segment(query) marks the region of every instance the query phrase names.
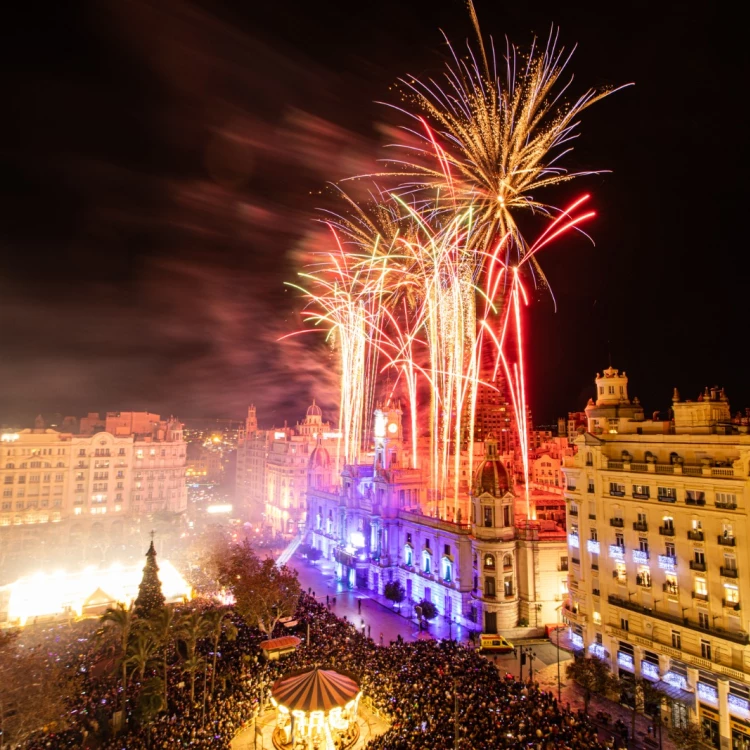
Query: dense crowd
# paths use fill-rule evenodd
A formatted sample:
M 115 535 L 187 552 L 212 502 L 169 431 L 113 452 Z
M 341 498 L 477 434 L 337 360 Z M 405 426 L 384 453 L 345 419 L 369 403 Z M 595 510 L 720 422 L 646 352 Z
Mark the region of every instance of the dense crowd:
M 120 707 L 121 691 L 113 666 L 113 657 L 92 634 L 71 640 L 62 656 L 81 674 L 81 691 L 73 707 L 75 729 L 61 734 L 38 737 L 26 744 L 28 750 L 82 747 L 88 735 L 106 750 L 144 750 L 148 748 L 228 748 L 231 740 L 268 702 L 271 684 L 285 671 L 321 664 L 356 675 L 372 707 L 388 720 L 391 728 L 367 745 L 372 750 L 422 750 L 453 747 L 457 730 L 460 747 L 466 750 L 506 748 L 513 750 L 579 750 L 601 748 L 594 728 L 586 718 L 560 707 L 551 693 L 500 675 L 490 660 L 453 641 L 396 642 L 382 648 L 310 596 L 302 594 L 298 615 L 303 635 L 310 623 L 310 642 L 282 661 L 267 663 L 260 658 L 259 643 L 264 637 L 236 618 L 237 638 L 220 640 L 215 692 L 210 696 L 210 642 L 202 644 L 209 668 L 196 679 L 195 701 L 191 701 L 188 680 L 177 664 L 169 671 L 169 708 L 150 723 L 140 723 L 137 708 L 138 682 L 129 687 L 128 731 L 113 737 L 108 726 L 114 708 Z

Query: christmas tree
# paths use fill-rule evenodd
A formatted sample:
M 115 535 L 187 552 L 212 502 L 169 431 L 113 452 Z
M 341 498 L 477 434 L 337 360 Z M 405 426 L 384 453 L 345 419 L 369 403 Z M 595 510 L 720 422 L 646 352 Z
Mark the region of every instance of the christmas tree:
M 146 554 L 146 564 L 143 570 L 143 577 L 139 587 L 139 592 L 135 602 L 135 613 L 138 617 L 149 618 L 165 605 L 165 599 L 161 587 L 161 583 L 158 577 L 158 567 L 156 561 L 156 552 L 154 547 L 152 534 L 151 544 Z

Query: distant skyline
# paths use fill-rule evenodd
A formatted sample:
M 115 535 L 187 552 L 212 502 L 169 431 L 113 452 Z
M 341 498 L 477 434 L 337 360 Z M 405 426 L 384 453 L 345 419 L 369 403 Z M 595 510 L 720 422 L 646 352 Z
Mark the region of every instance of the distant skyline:
M 339 2 L 267 4 L 105 0 L 36 11 L 30 6 L 14 6 L 0 69 L 6 99 L 1 178 L 0 244 L 4 260 L 0 281 L 0 422 L 29 421 L 40 411 L 80 416 L 87 411 L 128 410 L 241 418 L 254 402 L 262 425 L 298 420 L 314 396 L 331 417 L 336 413 L 334 357 L 321 338 L 276 340 L 299 325 L 299 301 L 282 284 L 291 281 L 318 240 L 315 209 L 326 204 L 325 183 L 374 168 L 393 122 L 386 108 L 374 102 L 394 100 L 389 88 L 399 75 L 437 70 L 443 52 L 441 27 L 458 47 L 471 32 L 464 2 L 380 2 L 376 7 Z M 597 246 L 580 237 L 563 242 L 542 259 L 558 305 L 542 290 L 530 311 L 535 336 L 529 343 L 529 400 L 536 424 L 549 424 L 569 410 L 582 409 L 593 392 L 593 376 L 611 363 L 630 375 L 630 394 L 639 396 L 647 414 L 668 409 L 675 385 L 684 398 L 695 398 L 705 385 L 724 385 L 734 412 L 750 404 L 750 387 L 741 368 L 746 312 L 741 290 L 750 262 L 741 248 L 741 169 L 737 169 L 737 105 L 747 66 L 721 6 L 576 3 L 575 7 L 543 2 L 510 6 L 476 0 L 484 33 L 522 45 L 557 22 L 565 46 L 579 45 L 570 66 L 576 91 L 591 85 L 636 83 L 584 114 L 573 160 L 578 166 L 612 171 L 580 181 L 575 192 L 590 192 L 598 217 L 588 228 Z

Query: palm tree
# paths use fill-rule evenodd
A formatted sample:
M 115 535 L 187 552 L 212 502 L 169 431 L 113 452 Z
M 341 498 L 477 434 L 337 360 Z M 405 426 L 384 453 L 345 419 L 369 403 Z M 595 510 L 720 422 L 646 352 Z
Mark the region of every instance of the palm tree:
M 182 668 L 191 675 L 191 701 L 194 701 L 194 691 L 195 675 L 203 661 L 196 653 L 197 644 L 199 640 L 209 635 L 209 624 L 204 614 L 198 611 L 193 611 L 181 616 L 178 626 L 178 636 L 186 646 L 187 657 Z
M 135 640 L 129 644 L 128 655 L 126 662 L 127 666 L 131 666 L 138 673 L 141 683 L 144 679 L 146 669 L 152 664 L 158 649 L 158 645 L 155 639 L 147 632 L 140 632 L 135 635 Z
M 169 648 L 174 636 L 174 632 L 176 621 L 174 609 L 166 605 L 158 611 L 148 622 L 148 627 L 150 632 L 162 650 L 162 663 L 163 673 L 162 678 L 164 689 L 164 707 L 166 711 L 168 707 L 168 660 Z
M 236 627 L 230 618 L 234 613 L 230 610 L 220 610 L 216 609 L 206 613 L 205 618 L 207 622 L 209 634 L 212 638 L 213 656 L 211 690 L 211 696 L 213 697 L 215 686 L 215 680 L 218 646 L 222 633 L 222 629 L 224 629 L 227 640 L 231 642 L 236 639 L 238 632 Z
M 194 689 L 195 687 L 195 677 L 197 673 L 205 665 L 205 659 L 197 654 L 190 656 L 182 663 L 182 670 L 190 675 L 190 688 L 191 704 L 195 703 Z
M 109 627 L 115 628 L 118 633 L 119 641 L 120 662 L 122 671 L 122 700 L 123 722 L 127 721 L 126 707 L 127 695 L 127 658 L 129 642 L 134 625 L 134 611 L 132 605 L 127 607 L 122 603 L 118 603 L 115 608 L 109 607 L 100 618 L 103 627 L 100 633 L 104 632 L 104 628 Z

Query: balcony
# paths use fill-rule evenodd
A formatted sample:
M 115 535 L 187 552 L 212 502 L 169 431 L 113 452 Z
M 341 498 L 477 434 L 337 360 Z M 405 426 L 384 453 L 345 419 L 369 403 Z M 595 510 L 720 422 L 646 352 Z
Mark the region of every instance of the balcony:
M 659 534 L 663 536 L 675 536 L 675 531 L 673 526 L 659 526 Z
M 634 491 L 631 496 L 635 499 L 639 499 L 646 500 L 650 499 L 650 497 L 649 493 L 638 493 Z
M 735 537 L 731 536 L 719 535 L 718 538 L 718 544 L 726 546 L 736 546 L 736 541 Z
M 588 493 L 592 493 L 592 495 L 595 491 L 595 487 L 592 485 L 588 485 L 587 490 Z
M 700 593 L 693 591 L 692 593 L 692 597 L 693 599 L 707 602 L 709 598 L 707 593 Z
M 625 491 L 623 490 L 610 490 L 608 495 L 615 497 L 624 497 L 625 495 Z
M 721 576 L 731 578 L 738 578 L 738 572 L 737 568 L 733 568 L 721 566 L 720 571 Z
M 705 572 L 706 570 L 706 562 L 700 562 L 695 560 L 691 560 L 689 564 L 690 569 L 694 571 Z
M 589 514 L 588 517 L 589 520 L 596 521 L 596 517 L 597 518 L 595 514 Z
M 578 509 L 576 508 L 571 507 L 569 511 L 569 515 L 571 516 L 578 517 L 579 513 L 578 514 Z
M 665 495 L 659 494 L 657 497 L 658 501 L 661 502 L 672 503 L 676 503 L 677 498 L 675 497 L 677 496 L 669 495 Z
M 697 541 L 701 542 L 704 541 L 704 535 L 703 531 L 699 530 L 689 530 L 687 533 L 687 538 L 692 541 Z
M 610 521 L 610 526 L 618 528 L 624 528 L 624 519 L 620 518 L 611 518 Z
M 575 565 L 580 565 L 580 559 L 573 557 L 571 558 L 571 562 Z
M 720 509 L 731 510 L 736 510 L 738 506 L 736 502 L 727 502 L 715 501 L 715 507 Z
M 672 595 L 678 595 L 679 591 L 678 585 L 673 583 L 665 582 L 662 586 L 663 592 Z
M 592 589 L 592 595 L 598 597 L 600 596 L 600 589 Z
M 693 498 L 687 497 L 685 501 L 685 505 L 696 506 L 705 506 L 706 504 L 705 498 Z
M 633 525 L 633 529 L 637 531 L 643 532 L 647 532 L 648 530 L 648 526 L 647 522 L 634 522 Z
M 740 611 L 740 602 L 732 602 L 722 598 L 722 606 L 725 608 L 730 609 L 734 611 Z
M 608 597 L 608 602 L 612 605 L 625 609 L 641 613 L 653 618 L 688 628 L 703 633 L 707 631 L 720 638 L 742 645 L 748 645 L 750 641 L 750 635 L 743 631 L 728 631 L 718 627 L 702 628 L 698 623 L 692 622 L 689 619 L 648 608 L 621 598 L 611 593 Z
M 591 565 L 591 569 L 595 571 L 599 571 L 599 567 L 598 563 L 592 563 Z

